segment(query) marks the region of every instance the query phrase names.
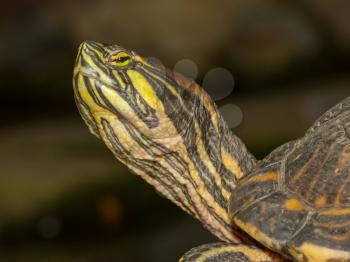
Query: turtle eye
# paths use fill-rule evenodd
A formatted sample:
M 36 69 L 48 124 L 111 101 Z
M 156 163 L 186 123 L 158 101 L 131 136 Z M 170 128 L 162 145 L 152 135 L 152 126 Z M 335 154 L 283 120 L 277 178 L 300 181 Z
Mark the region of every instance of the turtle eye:
M 111 65 L 119 67 L 124 67 L 130 64 L 131 62 L 131 58 L 130 54 L 126 53 L 128 52 L 120 52 L 113 55 L 109 58 L 109 63 L 110 61 Z

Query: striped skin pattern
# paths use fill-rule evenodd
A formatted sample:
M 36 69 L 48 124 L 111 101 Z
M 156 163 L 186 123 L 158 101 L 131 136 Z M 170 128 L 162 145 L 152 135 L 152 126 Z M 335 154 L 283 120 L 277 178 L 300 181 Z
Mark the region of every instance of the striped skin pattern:
M 227 242 L 240 242 L 239 238 L 233 233 L 228 208 L 229 199 L 238 179 L 249 172 L 256 164 L 255 158 L 250 155 L 241 140 L 233 135 L 223 120 L 217 108 L 202 88 L 195 83 L 133 52 L 116 45 L 109 46 L 93 42 L 85 42 L 80 46 L 74 70 L 73 83 L 76 103 L 82 117 L 92 133 L 103 141 L 118 159 L 131 170 L 152 185 L 167 198 L 200 221 L 209 230 L 220 239 Z
M 218 243 L 204 245 L 194 248 L 188 252 L 181 258 L 179 262 L 243 262 L 273 262 L 282 261 L 280 258 L 274 255 L 267 252 L 263 252 L 255 247 L 240 244 Z
M 278 148 L 259 164 L 255 172 L 242 178 L 233 192 L 230 207 L 235 224 L 258 241 L 273 250 L 299 261 L 350 261 L 350 96 L 324 114 L 307 132 L 304 137 L 286 144 Z
M 250 155 L 242 142 L 230 132 L 214 104 L 202 88 L 174 72 L 119 46 L 108 46 L 93 42 L 84 42 L 80 47 L 76 62 L 73 81 L 75 97 L 80 113 L 92 133 L 103 141 L 119 160 L 181 208 L 201 221 L 203 225 L 219 238 L 227 243 L 217 243 L 197 247 L 186 254 L 181 261 L 280 261 L 279 257 L 265 250 L 242 244 L 230 225 L 236 226 L 235 231 L 248 238 L 242 230 L 267 247 L 291 259 L 299 261 L 350 261 L 350 97 L 343 101 L 323 115 L 308 131 L 304 137 L 281 146 L 259 163 Z

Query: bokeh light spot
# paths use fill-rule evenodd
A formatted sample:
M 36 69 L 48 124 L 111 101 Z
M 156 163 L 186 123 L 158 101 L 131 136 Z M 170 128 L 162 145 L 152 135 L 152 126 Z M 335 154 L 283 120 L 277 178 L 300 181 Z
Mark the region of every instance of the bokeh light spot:
M 222 106 L 219 109 L 229 128 L 235 128 L 241 124 L 243 119 L 243 113 L 241 109 L 237 106 L 233 104 L 226 104 Z
M 174 69 L 177 72 L 189 78 L 195 80 L 198 74 L 198 68 L 196 64 L 196 63 L 189 59 L 182 59 L 175 64 Z
M 203 80 L 203 84 L 202 85 L 203 87 L 214 100 L 219 100 L 224 98 L 230 95 L 233 90 L 234 86 L 234 78 L 230 71 L 224 68 L 215 68 L 209 71 L 208 71 Z
M 163 63 L 162 62 L 162 61 L 155 57 L 148 57 L 147 59 L 148 63 L 152 65 L 157 67 L 164 75 L 166 71 L 166 69 Z

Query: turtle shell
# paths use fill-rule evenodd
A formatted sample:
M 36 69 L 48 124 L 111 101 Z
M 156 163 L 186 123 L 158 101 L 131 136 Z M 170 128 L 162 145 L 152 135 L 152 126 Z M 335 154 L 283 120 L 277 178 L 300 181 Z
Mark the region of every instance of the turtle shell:
M 278 148 L 262 161 L 258 165 L 253 172 L 240 180 L 231 197 L 230 210 L 234 225 L 267 247 L 291 258 L 301 261 L 350 261 L 350 97 L 327 112 L 311 127 L 303 138 L 288 143 Z

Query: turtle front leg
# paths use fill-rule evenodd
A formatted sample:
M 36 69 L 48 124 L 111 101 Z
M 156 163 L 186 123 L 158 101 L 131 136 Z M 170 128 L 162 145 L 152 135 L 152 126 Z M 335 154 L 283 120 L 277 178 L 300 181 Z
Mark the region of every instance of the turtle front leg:
M 226 243 L 222 242 L 206 244 L 194 248 L 187 252 L 178 262 L 232 262 L 236 261 L 239 262 L 272 262 L 283 261 L 283 259 L 277 255 L 269 252 L 268 250 L 263 250 L 253 246 L 241 244 Z

